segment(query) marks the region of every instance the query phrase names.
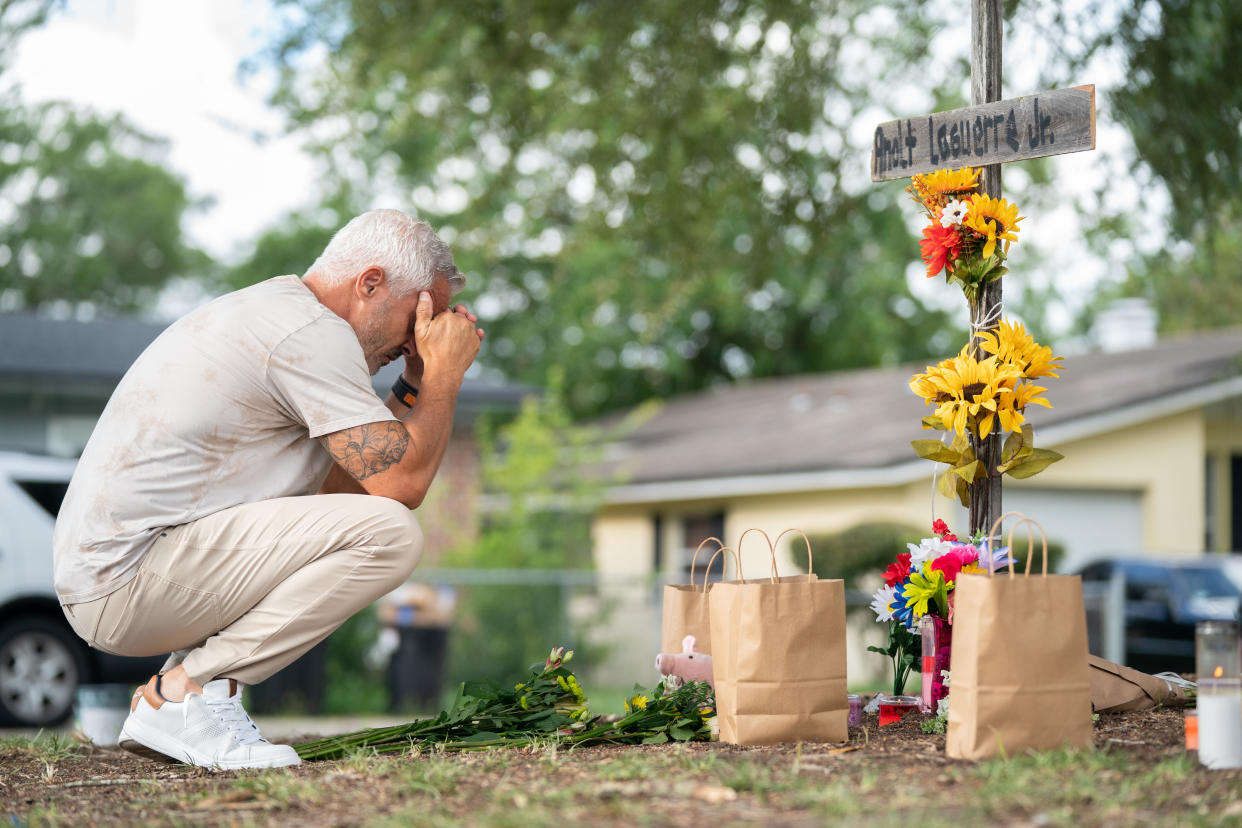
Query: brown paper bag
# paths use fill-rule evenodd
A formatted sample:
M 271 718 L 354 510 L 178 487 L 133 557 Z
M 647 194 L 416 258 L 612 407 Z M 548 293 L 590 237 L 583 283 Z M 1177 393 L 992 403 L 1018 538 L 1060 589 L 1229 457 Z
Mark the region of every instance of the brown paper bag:
M 947 756 L 975 760 L 998 755 L 1012 755 L 1024 750 L 1092 746 L 1092 714 L 1085 613 L 1080 576 L 1047 575 L 1046 540 L 1038 523 L 1011 511 L 997 521 L 988 537 L 1000 539 L 997 532 L 1006 516 L 1015 515 L 1021 519 L 1010 529 L 1008 541 L 1013 558 L 1013 531 L 1019 525 L 1028 525 L 1028 557 L 1025 575 L 1015 577 L 1011 562 L 1008 574 L 962 574 L 956 582 L 950 700 L 946 744 Z M 1044 561 L 1041 575 L 1029 574 L 1036 529 L 1041 536 Z
M 776 579 L 774 545 L 768 540 L 773 556 L 773 574 L 769 579 L 715 583 L 709 595 L 717 715 L 721 741 L 747 746 L 788 742 L 836 742 L 847 740 L 845 605 L 843 580 L 819 580 L 811 571 L 810 544 L 807 540 L 808 574 Z M 747 530 L 738 543 L 738 556 L 745 536 L 754 530 Z
M 710 537 L 699 543 L 692 559 L 691 571 L 692 583 L 687 585 L 665 585 L 663 592 L 661 638 L 661 653 L 682 653 L 682 642 L 686 635 L 694 635 L 697 641 L 696 649 L 705 654 L 711 654 L 711 641 L 708 605 L 708 593 L 712 585 L 708 581 L 708 575 L 715 560 L 725 551 L 732 553 L 718 538 Z M 719 546 L 709 561 L 704 573 L 702 586 L 696 585 L 693 580 L 697 558 L 704 546 L 713 542 Z
M 1158 676 L 1148 674 L 1104 659 L 1094 655 L 1089 655 L 1091 697 L 1093 709 L 1098 713 L 1112 713 L 1148 709 L 1158 706 L 1171 707 L 1184 707 L 1189 703 L 1184 689 Z

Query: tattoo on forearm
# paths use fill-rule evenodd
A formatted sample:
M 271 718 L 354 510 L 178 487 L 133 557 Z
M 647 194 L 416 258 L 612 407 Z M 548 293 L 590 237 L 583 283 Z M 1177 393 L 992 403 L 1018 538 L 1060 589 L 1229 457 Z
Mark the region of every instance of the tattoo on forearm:
M 409 446 L 410 438 L 407 429 L 399 422 L 377 422 L 342 430 L 325 436 L 322 441 L 333 460 L 356 479 L 360 481 L 384 471 L 402 460 Z

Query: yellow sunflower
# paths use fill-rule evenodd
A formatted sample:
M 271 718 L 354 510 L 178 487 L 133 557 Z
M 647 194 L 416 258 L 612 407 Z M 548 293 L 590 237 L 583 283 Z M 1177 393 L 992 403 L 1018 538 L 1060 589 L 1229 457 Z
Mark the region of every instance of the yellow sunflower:
M 935 414 L 945 426 L 962 435 L 968 426 L 982 438 L 990 433 L 998 410 L 1003 407 L 1004 397 L 1012 393 L 1013 387 L 1021 377 L 1021 372 L 1015 366 L 999 363 L 995 357 L 977 360 L 970 356 L 966 347 L 959 355 L 929 368 L 926 373 L 915 375 L 910 381 L 911 390 L 924 399 L 925 404 L 937 404 Z
M 1022 371 L 1024 378 L 1031 379 L 1047 376 L 1059 377 L 1052 369 L 1063 369 L 1061 358 L 1053 355 L 1050 347 L 1040 345 L 1025 330 L 1022 324 L 1001 320 L 995 333 L 983 332 L 977 335 L 981 341 L 980 346 L 982 350 L 997 357 L 999 362 L 1015 365 Z
M 955 171 L 946 169 L 913 176 L 912 184 L 915 194 L 929 209 L 934 210 L 955 198 L 973 193 L 978 185 L 978 171 L 969 167 L 963 167 Z
M 1017 216 L 1018 206 L 1001 199 L 996 199 L 984 194 L 974 194 L 970 200 L 970 208 L 964 223 L 968 227 L 987 239 L 981 255 L 986 259 L 992 255 L 998 239 L 1006 241 L 1005 252 L 1008 253 L 1008 242 L 1017 240 L 1018 224 L 1024 217 Z

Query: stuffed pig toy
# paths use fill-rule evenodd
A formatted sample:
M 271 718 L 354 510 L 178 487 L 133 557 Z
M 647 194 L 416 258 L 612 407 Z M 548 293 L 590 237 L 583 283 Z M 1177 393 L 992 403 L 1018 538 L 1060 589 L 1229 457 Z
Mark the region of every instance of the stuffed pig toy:
M 684 681 L 706 681 L 714 688 L 712 660 L 710 655 L 697 652 L 695 635 L 687 635 L 682 642 L 683 650 L 680 654 L 663 653 L 656 656 L 655 667 L 663 677 L 673 677 L 678 687 Z

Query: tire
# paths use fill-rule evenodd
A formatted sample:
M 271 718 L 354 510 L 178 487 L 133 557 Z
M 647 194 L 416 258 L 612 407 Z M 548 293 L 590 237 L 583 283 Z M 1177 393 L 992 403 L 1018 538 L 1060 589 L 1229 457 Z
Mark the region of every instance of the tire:
M 10 621 L 0 628 L 0 726 L 38 727 L 60 725 L 72 716 L 77 687 L 90 680 L 88 656 L 85 646 L 67 626 L 42 616 L 26 615 Z

